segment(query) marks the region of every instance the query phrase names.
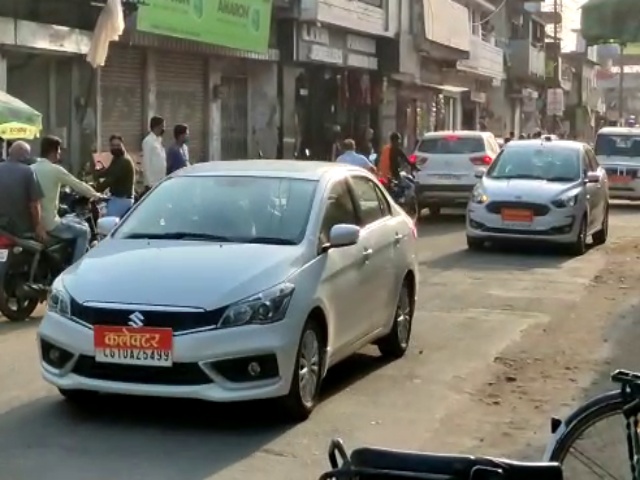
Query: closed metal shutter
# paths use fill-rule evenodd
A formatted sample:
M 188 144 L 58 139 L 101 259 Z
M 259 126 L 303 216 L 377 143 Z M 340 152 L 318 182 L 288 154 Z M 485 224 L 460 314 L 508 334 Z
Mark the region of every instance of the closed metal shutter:
M 109 49 L 109 54 L 106 64 L 101 71 L 101 83 L 100 87 L 102 108 L 101 121 L 101 146 L 104 151 L 108 151 L 108 142 L 110 135 L 116 134 L 122 135 L 127 149 L 133 154 L 138 154 L 142 149 L 141 144 L 145 132 L 144 121 L 143 90 L 144 68 L 144 51 L 135 47 L 123 46 L 112 43 Z
M 221 154 L 222 160 L 245 159 L 248 157 L 248 147 L 247 140 L 249 136 L 248 123 L 248 81 L 246 77 L 231 77 L 223 76 L 221 79 L 221 84 L 224 94 L 221 100 Z
M 162 51 L 156 66 L 157 94 L 156 100 L 157 106 L 156 113 L 166 119 L 167 133 L 165 137 L 165 145 L 170 145 L 173 140 L 173 127 L 180 122 L 189 125 L 190 135 L 189 151 L 191 164 L 204 160 L 207 137 L 205 117 L 206 107 L 206 63 L 204 57 Z

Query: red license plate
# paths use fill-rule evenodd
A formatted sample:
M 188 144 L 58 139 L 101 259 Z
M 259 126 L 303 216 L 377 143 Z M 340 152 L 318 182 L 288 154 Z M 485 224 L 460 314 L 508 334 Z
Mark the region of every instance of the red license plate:
M 503 222 L 528 223 L 532 223 L 534 216 L 532 210 L 520 209 L 501 209 L 501 217 Z
M 94 345 L 96 362 L 156 366 L 171 366 L 173 362 L 173 333 L 171 329 L 164 328 L 132 327 L 94 326 Z

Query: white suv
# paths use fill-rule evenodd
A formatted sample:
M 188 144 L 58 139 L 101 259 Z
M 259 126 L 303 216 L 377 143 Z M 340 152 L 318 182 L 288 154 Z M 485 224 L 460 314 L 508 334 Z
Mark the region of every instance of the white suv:
M 416 178 L 417 182 L 416 187 L 420 209 L 428 208 L 432 215 L 439 215 L 441 207 L 463 207 L 467 204 L 472 191 L 478 180 L 477 171 L 485 169 L 491 164 L 499 152 L 500 148 L 493 134 L 489 132 L 471 131 L 441 131 L 426 134 L 417 144 L 414 152 L 409 159 L 420 168 Z

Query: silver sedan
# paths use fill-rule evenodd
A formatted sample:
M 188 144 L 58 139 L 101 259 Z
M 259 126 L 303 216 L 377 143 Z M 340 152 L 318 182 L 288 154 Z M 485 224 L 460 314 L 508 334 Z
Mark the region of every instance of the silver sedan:
M 609 204 L 608 185 L 606 173 L 598 164 L 594 153 L 589 146 L 579 142 L 536 139 L 509 143 L 486 172 L 480 171 L 476 173 L 480 179 L 473 191 L 466 211 L 466 226 L 467 244 L 470 249 L 480 249 L 486 241 L 506 240 L 511 241 L 521 240 L 550 242 L 569 246 L 573 254 L 580 255 L 586 251 L 587 239 L 592 236 L 594 244 L 603 244 L 607 241 Z

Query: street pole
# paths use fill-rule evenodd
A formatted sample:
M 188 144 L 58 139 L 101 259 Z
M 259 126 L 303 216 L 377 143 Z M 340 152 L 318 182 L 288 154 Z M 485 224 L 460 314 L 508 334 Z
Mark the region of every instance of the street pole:
M 621 43 L 619 50 L 620 50 L 619 63 L 619 80 L 618 103 L 618 121 L 620 126 L 624 126 L 624 69 L 625 65 L 624 56 L 625 45 Z
M 553 5 L 553 34 L 556 51 L 555 52 L 553 76 L 553 84 L 554 88 L 561 88 L 560 50 L 558 15 L 559 11 L 559 0 L 554 0 Z M 551 133 L 557 133 L 558 117 L 554 112 L 553 121 L 551 128 Z

